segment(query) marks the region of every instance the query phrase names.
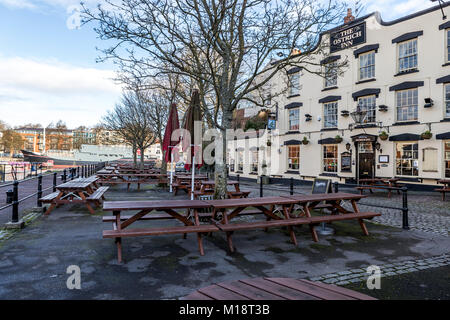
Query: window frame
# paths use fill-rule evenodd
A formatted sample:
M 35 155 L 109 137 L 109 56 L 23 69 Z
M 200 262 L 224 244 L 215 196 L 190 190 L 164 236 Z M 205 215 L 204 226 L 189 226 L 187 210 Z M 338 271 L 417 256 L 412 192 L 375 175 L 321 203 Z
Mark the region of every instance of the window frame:
M 292 170 L 292 171 L 296 170 L 299 171 L 300 169 L 300 145 L 288 145 L 287 154 L 287 166 L 288 170 Z M 297 159 L 297 168 L 293 168 L 294 162 L 290 162 L 291 159 Z M 291 156 L 291 154 L 296 153 L 297 153 L 298 151 L 298 153 L 297 157 Z M 292 151 L 291 153 L 291 149 L 295 149 L 294 148 L 299 150 L 297 151 Z
M 358 105 L 360 105 L 360 100 L 366 99 L 364 100 L 366 100 L 370 98 L 373 98 L 373 105 L 370 105 L 371 108 L 364 108 L 368 113 L 366 117 L 368 120 L 369 112 L 373 114 L 373 121 L 367 121 L 363 123 L 367 124 L 371 124 L 376 123 L 376 117 L 377 119 L 376 110 L 377 110 L 376 105 L 376 99 L 377 99 L 376 95 L 365 95 L 367 96 L 362 96 L 357 98 Z M 369 105 L 364 105 L 364 107 L 365 107 L 369 106 Z
M 419 101 L 419 92 L 418 88 L 410 88 L 412 89 L 399 90 L 395 91 L 395 116 L 396 122 L 400 123 L 403 122 L 418 121 Z M 401 121 L 399 118 L 399 108 L 398 101 L 399 103 L 398 94 L 405 92 L 411 92 L 415 91 L 417 93 L 416 97 L 417 99 L 414 112 L 416 116 L 415 118 L 402 119 Z M 403 105 L 399 107 L 402 108 L 408 108 L 414 105 Z M 410 97 L 406 96 L 406 101 L 408 101 Z M 399 98 L 403 100 L 403 97 Z M 412 98 L 415 99 L 414 95 Z
M 445 55 L 445 63 L 450 63 L 450 28 L 446 28 L 448 29 L 445 29 L 445 41 L 446 47 L 445 45 L 446 50 Z
M 300 109 L 298 108 L 288 109 L 288 127 L 289 131 L 299 131 L 300 129 Z M 296 112 L 297 114 L 297 115 L 296 119 L 291 120 L 291 112 L 292 113 L 293 113 Z M 293 120 L 296 120 L 297 122 L 297 127 L 296 129 L 294 124 L 294 126 L 291 125 L 291 121 L 293 122 Z
M 327 145 L 323 145 L 322 152 L 322 172 L 325 173 L 338 173 L 339 169 L 338 167 L 339 165 L 339 160 L 338 145 L 336 144 L 325 144 Z M 326 165 L 326 160 L 329 160 L 327 159 L 335 160 L 334 164 L 332 166 L 336 170 L 330 171 L 327 168 L 330 166 Z M 334 156 L 335 157 L 328 157 L 328 152 L 326 152 L 327 147 L 328 148 L 332 148 L 336 150 L 334 152 L 333 150 Z
M 419 152 L 418 141 L 414 141 L 416 142 L 399 142 L 395 143 L 395 170 L 396 176 L 413 177 L 418 177 L 419 175 Z M 411 157 L 405 158 L 404 158 L 402 153 L 400 160 L 398 157 L 398 148 L 399 146 L 403 146 L 406 145 L 417 145 L 416 149 L 412 148 L 410 152 L 411 152 Z M 417 167 L 415 167 L 412 163 L 409 167 L 407 166 L 398 166 L 399 160 L 401 164 L 402 159 L 404 161 L 410 162 L 417 161 Z M 403 168 L 411 168 L 411 174 L 404 174 Z M 417 170 L 417 174 L 415 175 L 414 176 L 413 172 L 415 168 Z M 403 148 L 400 152 L 404 152 Z M 416 155 L 415 159 L 414 157 L 414 152 Z M 400 169 L 400 173 L 398 173 L 399 167 Z
M 336 101 L 332 101 L 323 103 L 323 109 L 322 107 L 323 113 L 323 128 L 338 128 L 338 109 L 339 107 L 337 99 Z M 328 121 L 327 120 L 330 116 L 330 115 L 326 113 L 326 108 L 331 105 L 335 105 L 335 114 L 331 116 L 336 119 L 334 125 L 327 125 Z
M 324 87 L 325 89 L 330 88 L 337 87 L 338 74 L 337 69 L 337 64 L 334 60 L 333 62 L 331 62 L 324 64 Z M 333 82 L 329 84 L 328 84 L 330 80 L 328 76 L 328 75 L 333 77 Z
M 397 73 L 400 74 L 407 73 L 418 69 L 418 51 L 419 53 L 418 46 L 418 39 L 417 37 L 412 39 L 407 40 L 397 43 Z M 402 57 L 400 57 L 400 48 L 401 46 L 412 42 L 416 42 L 415 48 L 416 50 L 414 55 L 410 55 Z M 415 54 L 416 58 L 416 64 L 414 67 L 410 67 L 406 69 L 400 69 L 401 63 L 400 64 L 400 59 L 404 59 L 409 58 L 414 56 Z
M 444 156 L 443 154 L 444 162 L 444 177 L 446 178 L 450 178 L 450 140 L 446 140 L 445 142 L 444 140 Z
M 371 51 L 366 52 L 359 55 L 358 58 L 358 81 L 363 81 L 368 80 L 375 79 L 376 75 L 376 62 L 375 58 L 376 56 L 376 52 L 375 50 L 371 50 Z M 371 65 L 369 64 L 363 68 L 366 68 L 364 69 L 373 68 L 373 76 L 371 77 L 362 78 L 361 75 L 361 68 L 362 70 L 361 62 L 361 58 L 369 55 L 373 55 L 373 64 Z
M 450 83 L 444 83 L 443 90 L 444 88 L 444 99 L 443 97 L 444 105 L 444 118 L 449 119 L 450 117 Z M 448 90 L 448 100 L 447 97 L 447 88 Z
M 301 90 L 300 81 L 300 71 L 290 74 L 288 74 L 288 97 L 301 95 L 300 94 L 300 88 Z M 296 83 L 294 83 L 294 76 L 296 79 Z

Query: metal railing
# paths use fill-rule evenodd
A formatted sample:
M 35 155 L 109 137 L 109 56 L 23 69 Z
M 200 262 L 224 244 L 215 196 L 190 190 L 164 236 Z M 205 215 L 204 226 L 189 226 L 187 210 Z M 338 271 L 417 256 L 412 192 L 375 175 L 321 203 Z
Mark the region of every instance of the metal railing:
M 42 203 L 40 200 L 45 191 L 51 190 L 56 193 L 58 177 L 60 173 L 60 181 L 63 183 L 78 178 L 85 178 L 94 175 L 99 170 L 105 167 L 105 162 L 100 163 L 84 165 L 65 169 L 61 171 L 44 174 L 40 174 L 37 176 L 21 180 L 16 180 L 10 183 L 1 184 L 0 189 L 13 186 L 12 190 L 6 191 L 6 205 L 0 207 L 0 214 L 1 211 L 10 207 L 12 208 L 11 217 L 11 222 L 15 223 L 19 222 L 19 204 L 33 197 L 36 197 L 36 203 L 37 207 L 42 207 Z M 23 198 L 19 199 L 19 187 L 21 183 L 37 179 L 37 190 Z M 44 189 L 42 183 L 43 178 L 48 176 L 53 176 L 52 181 L 52 185 Z
M 359 201 L 358 204 L 366 206 L 374 207 L 378 208 L 387 209 L 398 210 L 402 212 L 402 228 L 406 230 L 410 230 L 409 223 L 409 219 L 408 215 L 409 211 L 408 204 L 408 189 L 406 186 L 400 187 L 394 187 L 388 186 L 376 185 L 376 189 L 383 189 L 391 191 L 400 191 L 402 196 L 402 206 L 377 205 L 369 203 L 363 201 Z M 294 195 L 294 191 L 295 189 L 294 185 L 296 180 L 292 176 L 289 180 L 289 189 L 276 187 L 272 185 L 269 187 L 263 183 L 263 179 L 260 178 L 258 183 L 259 185 L 259 196 L 263 198 L 264 190 L 285 192 L 289 192 L 290 195 Z M 334 192 L 339 192 L 339 186 L 347 188 L 368 187 L 368 185 L 354 184 L 340 184 L 337 182 L 333 182 L 332 184 Z M 240 177 L 238 173 L 236 176 L 237 181 L 240 182 Z M 298 192 L 296 193 L 303 194 L 307 193 Z

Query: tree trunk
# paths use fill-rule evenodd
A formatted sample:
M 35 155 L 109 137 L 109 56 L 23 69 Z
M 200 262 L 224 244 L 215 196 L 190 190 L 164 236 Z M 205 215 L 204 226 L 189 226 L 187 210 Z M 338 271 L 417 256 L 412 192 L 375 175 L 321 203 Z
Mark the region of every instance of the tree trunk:
M 166 153 L 162 152 L 161 169 L 161 174 L 166 174 L 167 172 L 167 164 L 165 160 L 165 154 Z M 163 150 L 163 145 L 161 142 L 160 145 L 161 150 Z M 162 141 L 161 138 L 160 141 Z M 169 152 L 168 150 L 167 152 Z
M 226 129 L 230 128 L 231 128 L 232 117 L 232 113 L 225 110 L 229 110 L 227 108 L 223 108 L 224 112 L 222 120 L 222 126 L 226 130 L 222 130 L 222 163 L 215 162 L 215 199 L 227 199 L 227 165 L 226 160 L 227 146 L 227 142 Z
M 145 149 L 141 147 L 140 148 L 140 169 L 143 170 L 144 168 L 144 153 Z
M 133 145 L 132 149 L 133 153 L 133 157 L 134 167 L 137 167 L 137 149 L 135 145 Z

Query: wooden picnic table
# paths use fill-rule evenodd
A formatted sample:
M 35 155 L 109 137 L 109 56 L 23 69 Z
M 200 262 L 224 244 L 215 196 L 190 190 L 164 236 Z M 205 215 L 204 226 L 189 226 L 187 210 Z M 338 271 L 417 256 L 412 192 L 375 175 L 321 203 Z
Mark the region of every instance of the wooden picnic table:
M 363 190 L 367 189 L 372 193 L 373 193 L 372 189 L 387 189 L 388 191 L 388 198 L 392 197 L 391 196 L 391 189 L 385 187 L 393 187 L 398 188 L 402 186 L 397 183 L 400 180 L 397 178 L 369 178 L 365 179 L 359 179 L 359 183 L 362 185 L 355 188 L 361 192 L 359 193 L 363 194 Z M 398 195 L 400 192 L 398 189 L 397 191 Z
M 194 197 L 196 198 L 200 196 L 207 195 L 212 195 L 214 194 L 215 182 L 214 180 L 205 180 L 199 182 L 200 186 L 199 188 L 197 187 L 198 190 L 194 191 Z M 240 198 L 244 197 L 244 198 L 248 197 L 248 196 L 250 192 L 241 192 L 238 181 L 234 181 L 230 180 L 228 181 L 227 182 L 227 186 L 234 186 L 235 191 L 227 191 L 229 199 L 230 198 Z
M 118 260 L 122 261 L 121 238 L 126 237 L 169 234 L 177 234 L 197 233 L 198 243 L 200 254 L 204 255 L 201 233 L 206 233 L 222 231 L 226 233 L 229 250 L 233 253 L 232 232 L 242 230 L 265 229 L 272 227 L 287 227 L 292 242 L 297 246 L 297 240 L 292 227 L 299 225 L 309 225 L 314 241 L 319 241 L 314 227 L 321 223 L 346 220 L 358 220 L 365 235 L 369 235 L 363 219 L 370 219 L 381 214 L 370 212 L 360 212 L 356 204 L 358 200 L 367 196 L 358 194 L 342 193 L 335 193 L 331 194 L 318 194 L 275 197 L 250 198 L 215 200 L 129 201 L 113 201 L 104 203 L 104 211 L 113 211 L 113 216 L 103 216 L 103 222 L 113 222 L 113 230 L 103 230 L 103 238 L 115 238 L 118 251 Z M 156 220 L 159 219 L 176 219 L 183 223 L 183 226 L 136 229 L 125 229 L 131 224 L 139 220 Z M 340 214 L 323 216 L 312 216 L 310 211 L 323 202 L 329 203 L 333 209 Z M 261 215 L 265 216 L 266 220 L 230 223 L 235 217 L 245 215 Z M 303 207 L 304 215 L 297 217 L 293 215 L 293 210 L 297 204 Z M 353 212 L 342 207 L 342 201 L 351 201 Z M 139 211 L 131 216 L 121 217 L 121 211 Z M 200 224 L 200 217 L 205 219 L 210 223 Z M 185 210 L 184 216 L 174 210 Z M 164 214 L 152 213 L 161 210 Z M 249 208 L 256 208 L 256 210 L 245 210 Z
M 91 203 L 99 205 L 101 200 L 104 199 L 103 194 L 107 191 L 108 187 L 99 187 L 97 184 L 97 177 L 90 177 L 88 178 L 78 178 L 56 186 L 57 191 L 41 198 L 40 201 L 43 203 L 50 203 L 50 207 L 44 212 L 48 215 L 56 207 L 65 204 L 84 203 L 91 214 L 95 213 L 94 209 L 92 208 Z
M 197 233 L 197 237 L 200 254 L 204 255 L 201 232 L 208 232 L 219 231 L 214 225 L 210 224 L 204 225 L 200 225 L 198 213 L 198 209 L 211 207 L 209 204 L 199 200 L 172 200 L 168 201 L 115 201 L 105 202 L 103 206 L 103 211 L 112 211 L 114 217 L 113 221 L 113 230 L 109 230 L 103 231 L 103 238 L 115 238 L 118 255 L 118 261 L 122 262 L 122 253 L 121 238 L 125 237 L 181 233 L 185 236 L 188 233 Z M 153 214 L 157 211 L 165 212 L 169 216 L 156 216 L 155 219 L 166 219 L 170 218 L 178 220 L 183 226 L 179 226 L 155 228 L 127 228 L 136 221 L 144 219 L 147 215 L 151 219 Z M 135 211 L 139 211 L 131 216 L 121 218 L 121 212 L 126 211 Z M 174 210 L 184 210 L 185 214 L 183 215 Z M 105 218 L 104 221 L 112 221 Z
M 99 179 L 98 183 L 103 184 L 123 184 L 123 183 L 127 184 L 127 192 L 129 189 L 131 184 L 136 183 L 139 191 L 140 189 L 140 184 L 150 184 L 161 183 L 166 181 L 167 175 L 158 173 L 122 173 L 114 172 L 112 173 L 97 173 L 97 176 Z
M 345 288 L 319 282 L 314 282 L 304 279 L 280 278 L 254 278 L 220 283 L 199 289 L 183 298 L 183 300 L 377 300 L 367 295 Z
M 443 185 L 443 186 L 444 187 L 435 189 L 435 191 L 441 192 L 442 194 L 442 201 L 445 201 L 445 194 L 446 192 L 450 192 L 450 179 L 441 179 L 436 182 Z
M 192 176 L 190 175 L 181 175 L 177 174 L 176 176 L 175 174 L 175 181 L 172 185 L 172 187 L 174 195 L 177 195 L 177 193 L 179 189 L 183 190 L 190 195 L 191 190 Z M 200 188 L 200 182 L 208 179 L 206 175 L 194 175 L 194 186 L 195 190 L 199 190 Z

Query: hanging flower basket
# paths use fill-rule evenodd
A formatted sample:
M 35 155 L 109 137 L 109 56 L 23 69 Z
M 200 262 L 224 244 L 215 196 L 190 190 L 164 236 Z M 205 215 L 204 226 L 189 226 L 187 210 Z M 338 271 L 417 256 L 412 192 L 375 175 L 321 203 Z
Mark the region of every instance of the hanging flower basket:
M 305 136 L 302 141 L 303 144 L 306 145 L 310 142 L 309 141 Z
M 341 143 L 343 140 L 343 138 L 338 135 L 335 137 L 336 144 L 337 143 Z
M 389 135 L 385 132 L 384 131 L 379 135 L 380 139 L 384 141 L 388 139 Z
M 426 131 L 421 134 L 422 139 L 431 139 L 432 135 L 433 134 L 429 131 Z
M 268 140 L 266 144 L 268 145 L 266 146 L 271 146 L 272 144 L 270 140 Z

